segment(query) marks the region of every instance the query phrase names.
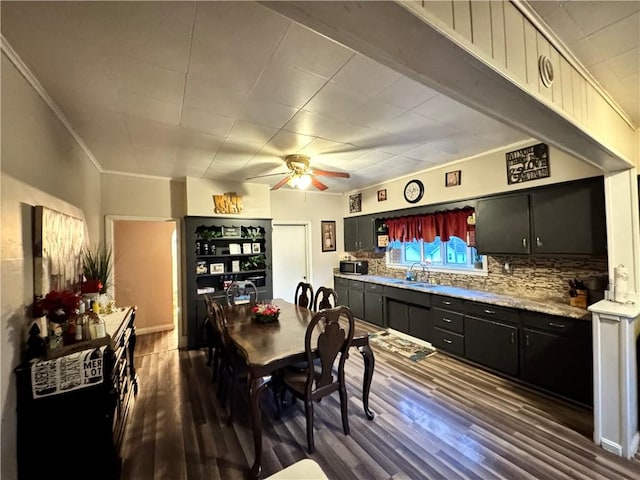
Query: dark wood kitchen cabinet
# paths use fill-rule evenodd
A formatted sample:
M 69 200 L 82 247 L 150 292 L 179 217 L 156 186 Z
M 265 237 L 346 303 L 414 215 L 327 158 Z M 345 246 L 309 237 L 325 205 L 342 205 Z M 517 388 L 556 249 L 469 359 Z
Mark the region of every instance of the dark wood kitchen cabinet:
M 364 320 L 379 326 L 384 326 L 383 293 L 384 286 L 373 283 L 365 283 L 364 296 Z
M 519 316 L 518 311 L 474 302 L 465 302 L 464 328 L 465 336 L 465 358 L 497 371 L 516 377 L 519 372 L 519 330 L 518 326 Z
M 531 253 L 530 242 L 529 195 L 506 195 L 478 200 L 476 207 L 476 247 L 479 253 L 486 254 L 527 254 Z
M 387 300 L 387 324 L 389 328 L 407 334 L 409 333 L 409 305 L 405 303 L 394 300 Z
M 456 355 L 464 356 L 464 340 L 465 336 L 464 325 L 463 300 L 461 299 L 437 295 L 433 295 L 431 302 L 431 314 L 433 326 L 433 336 L 432 343 L 435 347 Z
M 592 345 L 591 322 L 529 312 L 522 312 L 522 317 L 521 379 L 535 386 L 587 405 L 593 405 L 592 363 Z
M 372 215 L 363 215 L 365 216 L 347 217 L 344 218 L 344 247 L 346 252 L 365 251 L 370 251 L 374 250 L 374 245 L 375 217 Z
M 348 280 L 349 284 L 348 289 L 349 306 L 353 313 L 354 317 L 361 319 L 365 319 L 364 310 L 364 286 L 365 282 L 357 280 Z
M 476 246 L 479 253 L 486 254 L 587 255 L 592 256 L 603 256 L 606 252 L 606 234 L 604 192 L 604 186 L 602 176 L 564 184 L 541 187 L 518 194 L 502 195 L 478 200 L 476 207 Z
M 339 305 L 349 306 L 349 300 L 348 279 L 343 278 L 339 277 L 334 277 L 334 289 L 338 297 L 337 301 Z

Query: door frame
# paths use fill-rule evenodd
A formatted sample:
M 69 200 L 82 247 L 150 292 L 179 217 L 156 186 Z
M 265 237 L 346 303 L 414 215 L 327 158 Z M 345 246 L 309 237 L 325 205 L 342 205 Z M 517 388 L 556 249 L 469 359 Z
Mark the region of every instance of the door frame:
M 307 283 L 312 283 L 313 273 L 312 264 L 313 266 L 312 257 L 312 236 L 311 232 L 312 228 L 312 222 L 307 220 L 272 220 L 272 228 L 278 226 L 304 226 L 306 234 L 306 248 L 305 255 L 306 259 Z M 273 254 L 273 245 L 272 247 L 272 256 Z
M 176 228 L 176 249 L 174 261 L 176 262 L 176 273 L 173 279 L 178 293 L 176 298 L 177 304 L 174 306 L 177 312 L 177 319 L 175 327 L 178 329 L 178 337 L 179 347 L 187 346 L 187 338 L 186 334 L 187 330 L 182 306 L 183 302 L 183 289 L 182 285 L 183 281 L 183 273 L 184 257 L 182 245 L 182 218 L 164 217 L 136 216 L 118 215 L 105 215 L 105 238 L 108 243 L 113 245 L 114 241 L 114 225 L 115 221 L 136 221 L 159 222 L 175 222 Z M 115 275 L 115 264 L 112 274 Z

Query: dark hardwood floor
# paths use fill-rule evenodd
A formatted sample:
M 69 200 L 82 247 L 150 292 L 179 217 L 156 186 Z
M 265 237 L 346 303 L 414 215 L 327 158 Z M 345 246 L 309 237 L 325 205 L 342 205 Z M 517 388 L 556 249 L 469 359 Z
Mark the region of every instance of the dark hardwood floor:
M 315 406 L 315 454 L 307 455 L 303 404 L 298 402 L 287 408 L 280 420 L 276 420 L 271 395 L 263 398 L 264 445 L 263 474 L 267 476 L 307 456 L 318 462 L 331 479 L 636 479 L 640 478 L 640 458 L 629 461 L 608 453 L 592 442 L 592 412 L 536 393 L 514 383 L 474 368 L 440 353 L 418 362 L 407 360 L 375 347 L 376 365 L 369 403 L 376 413 L 374 421 L 365 420 L 361 400 L 362 358 L 354 352 L 348 361 L 350 437 L 342 434 L 338 396 L 326 398 Z M 123 480 L 162 479 L 244 479 L 253 458 L 250 422 L 244 386 L 236 391 L 234 421 L 228 426 L 226 412 L 216 398 L 217 385 L 212 384 L 204 350 L 179 351 L 175 347 L 175 334 L 169 333 L 139 336 L 136 364 L 140 380 L 140 389 L 123 444 Z

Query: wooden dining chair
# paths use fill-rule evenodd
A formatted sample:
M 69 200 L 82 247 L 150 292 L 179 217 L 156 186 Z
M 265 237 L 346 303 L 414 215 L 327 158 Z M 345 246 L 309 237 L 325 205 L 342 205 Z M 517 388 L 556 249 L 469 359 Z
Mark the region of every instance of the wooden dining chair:
M 228 422 L 230 423 L 233 417 L 234 402 L 232 397 L 234 394 L 237 386 L 242 380 L 246 381 L 248 374 L 248 369 L 245 360 L 236 348 L 229 336 L 227 328 L 227 320 L 222 307 L 218 302 L 212 301 L 213 318 L 221 340 L 221 364 L 220 366 L 221 376 L 218 389 L 218 396 L 224 408 L 228 397 L 231 399 L 229 407 L 229 413 Z M 229 387 L 226 386 L 230 383 Z
M 230 284 L 225 293 L 226 295 L 226 300 L 228 305 L 237 305 L 247 303 L 253 303 L 257 302 L 258 296 L 257 286 L 252 282 L 247 280 L 235 281 Z
M 214 301 L 208 293 L 203 295 L 207 311 L 203 326 L 205 344 L 208 352 L 207 365 L 212 367 L 212 383 L 216 382 L 223 348 L 221 336 L 216 324 Z
M 322 286 L 321 285 L 316 292 L 313 304 L 313 311 L 318 311 L 320 310 L 334 308 L 338 306 L 338 298 L 337 293 L 334 289 Z
M 299 282 L 295 290 L 294 299 L 294 303 L 299 306 L 304 308 L 311 309 L 314 297 L 312 285 L 309 283 Z
M 285 386 L 295 397 L 304 401 L 307 427 L 307 440 L 309 454 L 315 451 L 313 432 L 313 403 L 336 391 L 339 391 L 343 430 L 345 435 L 349 435 L 349 426 L 347 412 L 347 396 L 344 372 L 344 366 L 354 334 L 354 317 L 350 309 L 344 305 L 331 309 L 321 310 L 314 315 L 307 328 L 305 336 L 305 352 L 307 363 L 312 368 L 307 368 L 302 372 L 285 372 L 283 380 Z M 321 360 L 313 365 L 316 358 Z M 336 359 L 338 364 L 336 369 Z M 344 320 L 341 324 L 340 319 Z

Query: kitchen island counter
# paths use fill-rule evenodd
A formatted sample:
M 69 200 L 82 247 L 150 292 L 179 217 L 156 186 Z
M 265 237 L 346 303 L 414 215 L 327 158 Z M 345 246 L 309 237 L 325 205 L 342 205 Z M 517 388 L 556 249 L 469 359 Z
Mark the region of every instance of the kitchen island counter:
M 429 284 L 425 282 L 411 281 L 394 278 L 370 275 L 354 275 L 334 273 L 336 277 L 378 284 L 398 288 L 418 291 L 459 298 L 466 300 L 536 312 L 582 320 L 591 321 L 591 314 L 587 309 L 576 307 L 561 303 L 554 299 L 534 298 L 496 293 L 450 286 L 434 284 Z

